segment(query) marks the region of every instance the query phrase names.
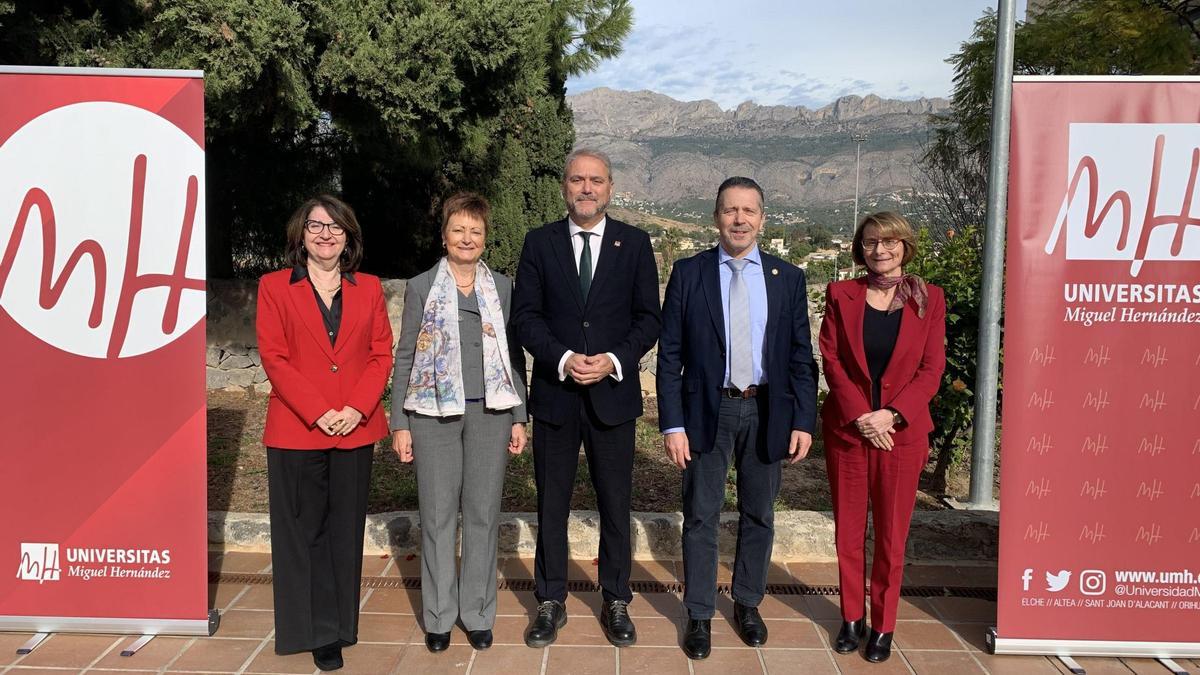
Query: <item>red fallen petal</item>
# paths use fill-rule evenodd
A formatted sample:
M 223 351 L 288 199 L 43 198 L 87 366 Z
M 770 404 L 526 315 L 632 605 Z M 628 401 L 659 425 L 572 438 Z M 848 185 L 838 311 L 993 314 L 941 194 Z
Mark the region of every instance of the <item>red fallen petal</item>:
M 594 558 L 592 562 L 593 567 L 594 566 L 598 566 L 598 558 Z
M 415 554 L 408 554 L 405 559 L 405 560 L 410 561 L 415 559 Z

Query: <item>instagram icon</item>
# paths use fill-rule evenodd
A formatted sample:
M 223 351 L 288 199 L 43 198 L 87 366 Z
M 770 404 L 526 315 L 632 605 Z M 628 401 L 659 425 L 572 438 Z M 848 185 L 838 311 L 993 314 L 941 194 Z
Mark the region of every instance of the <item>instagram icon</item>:
M 1085 595 L 1102 595 L 1106 589 L 1106 573 L 1101 570 L 1084 570 L 1079 577 L 1079 585 L 1081 593 Z

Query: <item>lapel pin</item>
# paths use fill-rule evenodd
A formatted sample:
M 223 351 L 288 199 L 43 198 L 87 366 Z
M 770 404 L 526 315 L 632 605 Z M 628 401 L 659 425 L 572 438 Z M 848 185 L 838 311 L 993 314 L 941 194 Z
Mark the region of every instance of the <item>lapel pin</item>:
M 779 273 L 779 272 L 778 268 L 772 268 L 772 275 L 778 275 Z
M 621 241 L 619 240 L 617 240 L 613 242 L 613 246 L 618 247 L 622 246 L 621 245 Z

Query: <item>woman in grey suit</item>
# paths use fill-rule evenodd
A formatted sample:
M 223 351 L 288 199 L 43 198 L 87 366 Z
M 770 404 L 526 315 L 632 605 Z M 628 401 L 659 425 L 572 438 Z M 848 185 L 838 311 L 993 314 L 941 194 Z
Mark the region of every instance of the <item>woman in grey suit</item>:
M 434 653 L 448 649 L 452 626 L 460 618 L 474 649 L 489 648 L 496 611 L 496 556 L 500 502 L 508 456 L 522 453 L 526 444 L 525 361 L 514 332 L 508 329 L 512 282 L 482 262 L 490 210 L 487 200 L 473 193 L 457 193 L 443 204 L 442 233 L 446 254 L 435 266 L 408 281 L 393 380 L 391 423 L 393 446 L 403 463 L 415 460 L 422 531 L 422 607 L 427 648 Z M 463 526 L 461 575 L 456 574 L 456 534 L 460 508 Z

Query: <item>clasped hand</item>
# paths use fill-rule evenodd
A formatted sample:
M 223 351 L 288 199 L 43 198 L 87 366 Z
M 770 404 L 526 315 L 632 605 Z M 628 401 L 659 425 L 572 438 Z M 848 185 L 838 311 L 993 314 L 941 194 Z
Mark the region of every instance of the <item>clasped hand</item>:
M 875 447 L 888 452 L 894 448 L 894 440 L 891 435 L 895 432 L 894 425 L 894 416 L 890 410 L 883 409 L 863 414 L 854 421 L 859 433 Z
M 338 411 L 333 409 L 329 410 L 317 420 L 317 427 L 328 435 L 348 435 L 354 431 L 363 418 L 363 414 L 349 405 Z
M 615 365 L 607 354 L 600 354 L 588 356 L 576 353 L 569 356 L 564 366 L 564 370 L 576 383 L 585 386 L 597 383 L 605 377 L 615 372 Z

